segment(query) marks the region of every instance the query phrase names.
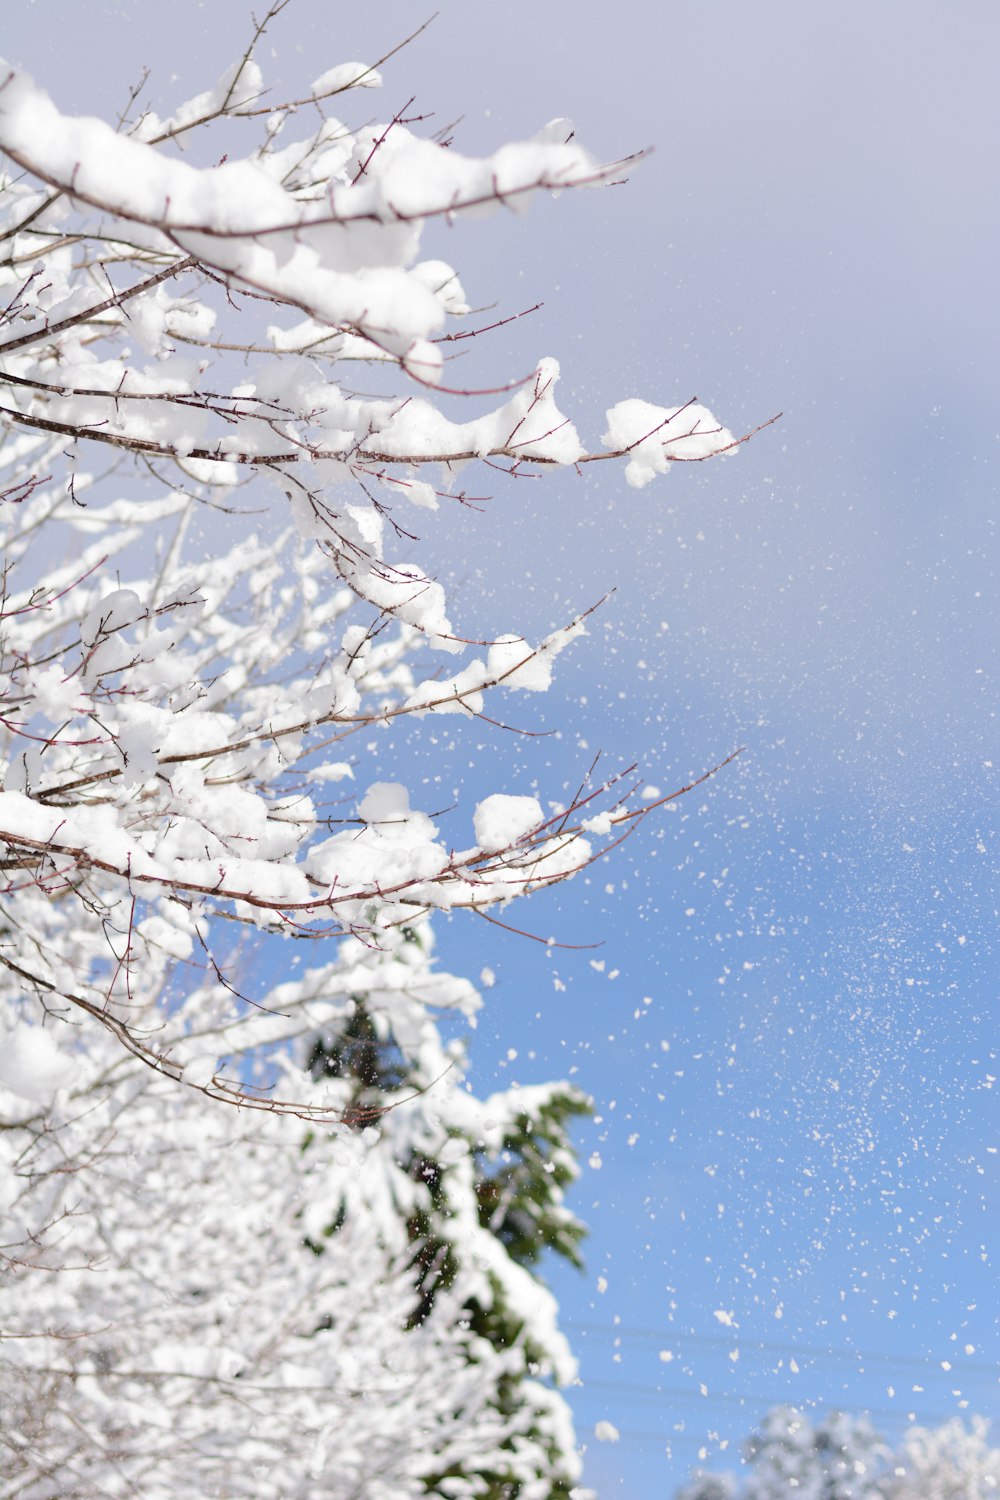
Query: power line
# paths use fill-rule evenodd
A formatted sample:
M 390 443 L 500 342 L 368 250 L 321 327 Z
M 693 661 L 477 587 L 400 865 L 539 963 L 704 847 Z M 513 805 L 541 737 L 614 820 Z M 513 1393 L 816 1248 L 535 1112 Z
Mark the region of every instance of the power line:
M 705 1393 L 672 1386 L 655 1387 L 636 1383 L 595 1380 L 586 1380 L 567 1393 L 574 1400 L 589 1393 L 625 1394 L 640 1401 L 687 1401 L 709 1406 L 718 1405 L 746 1407 L 767 1411 L 777 1406 L 814 1404 L 789 1401 L 788 1395 L 770 1398 L 756 1394 L 751 1398 L 730 1392 Z M 939 1426 L 951 1419 L 955 1413 L 917 1411 L 912 1408 L 902 1410 L 849 1403 L 837 1403 L 837 1410 L 857 1415 L 864 1415 L 882 1418 L 895 1422 L 914 1422 L 924 1426 Z
M 562 1325 L 568 1330 L 599 1335 L 604 1339 L 623 1338 L 632 1341 L 700 1345 L 728 1351 L 738 1345 L 741 1349 L 754 1349 L 790 1358 L 856 1364 L 860 1362 L 885 1363 L 897 1368 L 904 1366 L 946 1374 L 980 1374 L 1000 1378 L 1000 1366 L 960 1356 L 953 1363 L 955 1367 L 952 1371 L 943 1371 L 941 1361 L 932 1357 L 857 1350 L 838 1350 L 805 1343 L 792 1344 L 754 1338 L 744 1338 L 736 1332 L 728 1339 L 715 1335 L 682 1333 L 672 1329 L 653 1329 L 623 1324 L 606 1325 L 585 1323 L 565 1318 Z

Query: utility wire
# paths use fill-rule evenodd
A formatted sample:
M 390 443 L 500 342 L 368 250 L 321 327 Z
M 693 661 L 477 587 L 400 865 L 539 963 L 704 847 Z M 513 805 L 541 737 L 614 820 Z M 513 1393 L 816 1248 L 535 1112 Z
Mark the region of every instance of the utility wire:
M 682 1333 L 673 1329 L 655 1329 L 623 1324 L 593 1324 L 565 1319 L 562 1327 L 581 1333 L 599 1335 L 602 1339 L 621 1338 L 629 1341 L 669 1343 L 679 1346 L 687 1344 L 730 1350 L 735 1347 L 777 1354 L 789 1358 L 857 1364 L 861 1362 L 885 1363 L 897 1368 L 905 1366 L 954 1376 L 979 1374 L 1000 1378 L 1000 1366 L 971 1359 L 957 1352 L 951 1361 L 952 1371 L 943 1371 L 941 1360 L 932 1357 L 857 1350 L 839 1350 L 803 1343 L 794 1344 L 743 1337 L 736 1330 L 729 1339 L 714 1335 Z
M 706 1406 L 719 1405 L 751 1407 L 765 1412 L 777 1406 L 812 1405 L 816 1403 L 789 1401 L 788 1396 L 771 1398 L 755 1394 L 751 1397 L 728 1392 L 706 1393 L 671 1386 L 655 1387 L 634 1383 L 593 1380 L 584 1380 L 581 1384 L 566 1393 L 574 1403 L 589 1392 L 596 1394 L 627 1395 L 630 1399 L 645 1402 L 692 1401 Z M 844 1402 L 836 1405 L 837 1410 L 856 1415 L 865 1415 L 897 1422 L 915 1423 L 927 1427 L 942 1425 L 953 1417 L 955 1413 L 917 1411 L 910 1407 L 895 1409 Z

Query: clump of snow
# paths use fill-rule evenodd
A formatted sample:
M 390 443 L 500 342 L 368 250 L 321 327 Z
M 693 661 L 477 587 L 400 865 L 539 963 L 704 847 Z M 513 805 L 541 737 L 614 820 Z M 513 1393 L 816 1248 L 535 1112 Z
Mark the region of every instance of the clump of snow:
M 313 847 L 308 858 L 310 879 L 330 888 L 331 893 L 361 899 L 379 892 L 385 900 L 390 893 L 434 881 L 448 864 L 447 852 L 438 841 L 436 827 L 426 814 L 410 809 L 408 789 L 398 783 L 374 783 L 359 802 L 358 815 L 365 827 L 341 832 Z
M 543 813 L 539 802 L 535 797 L 494 794 L 479 802 L 474 813 L 474 828 L 478 847 L 486 852 L 496 852 L 507 849 L 515 845 L 543 822 Z
M 323 73 L 311 83 L 310 92 L 314 98 L 325 97 L 353 88 L 376 88 L 381 86 L 382 78 L 377 69 L 359 62 L 349 62 L 337 65 Z
M 331 781 L 335 782 L 345 779 L 354 779 L 354 770 L 349 762 L 333 762 L 311 768 L 308 774 L 311 781 Z
M 428 260 L 419 263 L 412 268 L 412 275 L 435 295 L 449 314 L 457 316 L 467 313 L 471 310 L 457 272 L 443 260 Z
M 720 425 L 708 409 L 696 402 L 680 407 L 666 408 L 635 398 L 618 403 L 607 411 L 608 428 L 601 440 L 606 448 L 629 455 L 625 471 L 626 482 L 634 488 L 643 488 L 658 474 L 666 473 L 671 462 L 678 460 L 697 460 L 730 450 L 735 452 L 733 434 Z
M 542 639 L 536 648 L 532 648 L 523 637 L 511 634 L 500 636 L 490 649 L 487 664 L 490 680 L 503 682 L 505 687 L 537 692 L 545 691 L 551 686 L 554 660 L 571 642 L 586 633 L 584 624 L 578 620 Z
M 71 1087 L 76 1078 L 77 1070 L 74 1061 L 59 1048 L 48 1028 L 22 1021 L 14 1030 L 0 1037 L 0 1083 L 19 1097 L 36 1103 L 48 1104 L 58 1090 Z
M 584 831 L 602 835 L 610 833 L 614 825 L 612 813 L 606 810 L 591 817 L 582 820 L 581 825 Z
M 87 612 L 80 626 L 81 638 L 85 646 L 93 646 L 100 638 L 125 628 L 145 618 L 146 611 L 137 594 L 131 589 L 123 588 L 108 594 Z

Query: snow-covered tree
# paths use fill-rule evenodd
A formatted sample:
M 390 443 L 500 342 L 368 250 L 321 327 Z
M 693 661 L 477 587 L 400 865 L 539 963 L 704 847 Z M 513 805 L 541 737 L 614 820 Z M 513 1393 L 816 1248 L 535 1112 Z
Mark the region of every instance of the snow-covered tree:
M 465 1065 L 464 1051 L 453 1044 L 445 1053 L 429 1035 L 417 1055 L 408 1055 L 394 1040 L 388 1011 L 373 1015 L 360 996 L 346 1024 L 317 1036 L 308 1061 L 313 1074 L 331 1078 L 344 1092 L 342 1113 L 359 1124 L 377 1114 L 381 1135 L 363 1178 L 350 1184 L 350 1196 L 315 1204 L 329 1216 L 321 1233 L 308 1241 L 317 1254 L 332 1249 L 344 1224 L 373 1214 L 368 1191 L 392 1195 L 389 1213 L 404 1220 L 415 1247 L 414 1266 L 419 1303 L 411 1321 L 422 1324 L 443 1296 L 452 1304 L 455 1287 L 465 1288 L 462 1318 L 472 1334 L 505 1356 L 505 1371 L 497 1386 L 496 1405 L 512 1431 L 509 1440 L 469 1461 L 463 1470 L 442 1468 L 435 1482 L 475 1477 L 484 1494 L 500 1500 L 515 1491 L 523 1452 L 545 1455 L 540 1466 L 550 1485 L 542 1492 L 556 1500 L 569 1494 L 577 1471 L 572 1434 L 565 1421 L 562 1404 L 543 1378 L 571 1379 L 576 1367 L 557 1325 L 555 1304 L 533 1271 L 547 1250 L 579 1266 L 583 1226 L 564 1203 L 564 1193 L 579 1171 L 568 1135 L 568 1121 L 589 1109 L 587 1099 L 565 1082 L 508 1090 L 482 1100 L 455 1088 L 436 1098 L 434 1080 Z M 408 941 L 419 945 L 422 934 L 411 932 Z
M 678 1494 L 686 1500 L 717 1500 L 740 1496 L 742 1500 L 786 1500 L 793 1495 L 803 1500 L 880 1500 L 879 1482 L 889 1449 L 867 1419 L 836 1410 L 817 1421 L 793 1407 L 783 1405 L 772 1408 L 744 1444 L 745 1473 L 739 1483 L 733 1474 L 698 1473 Z
M 494 921 L 497 907 L 575 874 L 655 811 L 627 777 L 585 789 L 565 807 L 499 790 L 443 824 L 380 771 L 378 736 L 422 735 L 441 713 L 492 720 L 488 699 L 547 688 L 557 655 L 585 630 L 588 611 L 532 644 L 514 630 L 490 641 L 451 621 L 443 588 L 417 562 L 413 518 L 444 505 L 465 516 L 464 470 L 535 472 L 618 457 L 631 485 L 738 446 L 703 407 L 623 400 L 609 410 L 603 450 L 590 454 L 556 403 L 557 362 L 492 397 L 467 393 L 478 414 L 457 422 L 442 409 L 448 346 L 479 334 L 454 268 L 420 253 L 427 224 L 523 205 L 539 190 L 599 185 L 621 174 L 584 151 L 563 119 L 480 160 L 411 131 L 412 119 L 351 126 L 358 91 L 379 85 L 379 65 L 339 64 L 289 100 L 268 97 L 254 48 L 288 0 L 277 0 L 221 82 L 160 118 L 133 93 L 116 125 L 66 116 L 30 78 L 0 61 L 0 281 L 0 1200 L 0 1385 L 7 1494 L 22 1496 L 385 1496 L 561 1493 L 578 1472 L 567 1410 L 550 1385 L 573 1374 L 551 1300 L 531 1273 L 533 1235 L 572 1250 L 576 1229 L 560 1204 L 568 1090 L 476 1100 L 464 1086 L 463 1046 L 442 1041 L 441 1017 L 473 1020 L 479 995 L 435 964 L 430 913 L 457 909 Z M 398 1049 L 370 1059 L 382 1073 L 316 1065 L 366 1041 Z M 541 1195 L 534 1154 L 548 1137 L 555 1179 Z M 380 396 L 353 393 L 358 368 Z
M 748 1443 L 746 1451 L 750 1469 L 746 1487 L 747 1500 L 772 1500 L 793 1490 L 805 1500 L 869 1500 L 877 1493 L 876 1480 L 887 1449 L 867 1418 L 835 1410 L 814 1423 L 795 1409 L 779 1407 L 769 1412 Z
M 989 1423 L 976 1416 L 969 1427 L 956 1418 L 934 1429 L 909 1428 L 895 1453 L 866 1418 L 835 1410 L 817 1422 L 790 1406 L 772 1408 L 744 1446 L 745 1471 L 739 1479 L 732 1473 L 698 1472 L 677 1494 L 677 1500 L 823 1500 L 990 1500 L 1000 1487 L 1000 1450 L 988 1446 Z
M 885 1487 L 886 1500 L 993 1500 L 1000 1491 L 1000 1449 L 989 1444 L 989 1424 L 983 1417 L 973 1417 L 968 1428 L 958 1417 L 933 1429 L 914 1427 L 908 1431 L 893 1461 L 892 1477 Z

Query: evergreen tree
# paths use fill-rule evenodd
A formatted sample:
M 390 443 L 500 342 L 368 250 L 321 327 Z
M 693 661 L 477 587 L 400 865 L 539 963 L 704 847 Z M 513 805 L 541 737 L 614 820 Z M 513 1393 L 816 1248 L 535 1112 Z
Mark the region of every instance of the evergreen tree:
M 428 1073 L 432 1050 L 425 1035 L 422 1059 L 401 1047 L 388 1014 L 372 1008 L 361 994 L 341 1027 L 315 1036 L 306 1058 L 313 1081 L 330 1080 L 342 1090 L 344 1114 L 362 1131 L 377 1129 L 381 1140 L 369 1156 L 368 1186 L 383 1202 L 387 1184 L 397 1212 L 403 1215 L 413 1249 L 412 1272 L 419 1299 L 410 1315 L 410 1327 L 422 1324 L 471 1267 L 480 1273 L 458 1316 L 473 1337 L 503 1356 L 493 1404 L 513 1436 L 490 1455 L 477 1455 L 428 1478 L 428 1493 L 452 1496 L 467 1484 L 489 1500 L 567 1500 L 574 1483 L 576 1465 L 569 1411 L 549 1382 L 568 1379 L 572 1372 L 538 1268 L 548 1250 L 579 1267 L 584 1227 L 563 1201 L 579 1171 L 569 1132 L 572 1120 L 590 1111 L 589 1100 L 567 1083 L 509 1090 L 482 1101 L 453 1086 L 465 1067 L 465 1051 L 454 1044 L 432 1063 L 444 1065 L 451 1086 L 442 1090 Z M 336 1203 L 320 1236 L 307 1239 L 316 1253 L 344 1227 L 352 1209 L 342 1200 Z M 410 927 L 403 942 L 423 952 L 427 934 Z

